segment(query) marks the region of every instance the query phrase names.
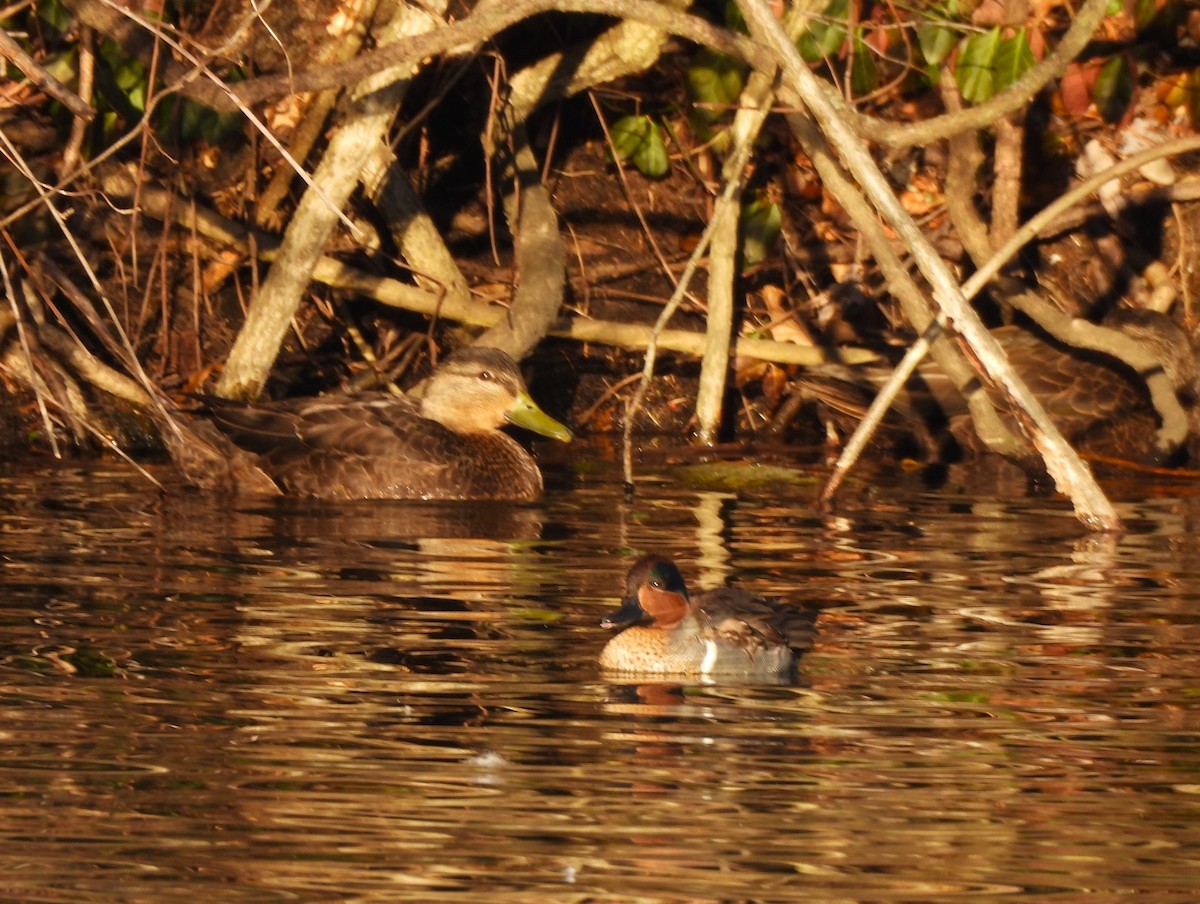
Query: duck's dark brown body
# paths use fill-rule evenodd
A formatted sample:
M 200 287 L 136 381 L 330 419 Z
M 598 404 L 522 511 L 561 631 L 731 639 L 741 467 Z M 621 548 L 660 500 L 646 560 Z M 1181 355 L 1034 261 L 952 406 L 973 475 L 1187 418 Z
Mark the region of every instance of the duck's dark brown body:
M 1070 443 L 1080 450 L 1099 455 L 1138 459 L 1151 454 L 1159 421 L 1142 377 L 1107 355 L 1070 348 L 1029 330 L 1013 326 L 993 330 L 1014 368 Z M 893 427 L 903 422 L 928 437 L 947 431 L 965 452 L 987 451 L 973 429 L 966 402 L 947 375 L 931 361 L 921 367 L 896 401 Z M 1119 321 L 1118 328 L 1137 340 L 1157 357 L 1184 405 L 1192 411 L 1194 447 L 1197 368 L 1193 343 L 1186 333 L 1163 315 L 1137 311 Z M 811 372 L 800 377 L 802 392 L 843 414 L 860 416 L 888 374 L 878 369 L 841 369 L 835 373 Z M 999 392 L 990 392 L 1001 416 L 1014 432 L 1020 429 Z
M 259 406 L 218 405 L 209 412 L 215 424 L 235 445 L 256 455 L 260 468 L 274 480 L 283 494 L 321 498 L 360 499 L 484 499 L 533 500 L 542 495 L 542 475 L 530 454 L 515 440 L 499 430 L 462 435 L 420 415 L 415 399 L 374 393 L 349 399 L 304 399 Z
M 496 349 L 468 348 L 449 356 L 430 377 L 421 398 L 381 393 L 355 396 L 305 398 L 247 405 L 208 399 L 206 421 L 194 424 L 190 437 L 184 430 L 163 431 L 175 460 L 189 481 L 201 486 L 252 492 L 335 499 L 533 500 L 542 494 L 542 476 L 532 456 L 499 428 L 508 421 L 566 442 L 571 432 L 542 412 L 530 398 L 516 364 L 508 355 Z

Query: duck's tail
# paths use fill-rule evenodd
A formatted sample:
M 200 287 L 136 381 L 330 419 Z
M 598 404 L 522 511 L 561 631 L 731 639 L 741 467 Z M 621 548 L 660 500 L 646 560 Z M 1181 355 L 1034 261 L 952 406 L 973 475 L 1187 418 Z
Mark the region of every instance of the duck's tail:
M 187 482 L 201 489 L 237 494 L 281 495 L 281 490 L 260 466 L 257 456 L 236 446 L 210 422 L 182 411 L 161 397 L 149 411 L 158 426 L 163 443 L 172 461 Z

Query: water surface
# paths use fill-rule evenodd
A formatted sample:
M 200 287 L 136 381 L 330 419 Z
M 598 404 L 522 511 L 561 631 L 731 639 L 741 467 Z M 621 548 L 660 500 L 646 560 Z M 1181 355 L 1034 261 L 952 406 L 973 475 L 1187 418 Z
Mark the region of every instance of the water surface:
M 1195 900 L 1200 881 L 1199 504 L 1190 484 L 1114 486 L 1130 530 L 1121 537 L 1087 537 L 1059 499 L 1027 497 L 1021 482 L 965 480 L 932 489 L 917 474 L 850 486 L 835 517 L 814 515 L 815 481 L 735 493 L 691 488 L 664 466 L 627 503 L 611 465 L 584 476 L 558 475 L 544 504 L 520 506 L 232 502 L 187 492 L 160 495 L 122 465 L 8 467 L 0 482 L 0 751 L 0 899 L 48 901 L 231 901 L 628 900 L 929 901 L 1012 895 L 1034 900 Z M 694 587 L 735 584 L 824 609 L 817 643 L 792 686 L 624 685 L 607 682 L 594 663 L 606 636 L 596 624 L 618 599 L 625 567 L 646 549 L 674 555 Z

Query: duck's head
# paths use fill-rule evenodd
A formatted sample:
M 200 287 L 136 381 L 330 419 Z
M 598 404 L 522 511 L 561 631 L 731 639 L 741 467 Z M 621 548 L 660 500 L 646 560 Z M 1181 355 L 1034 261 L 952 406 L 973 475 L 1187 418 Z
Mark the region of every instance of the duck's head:
M 511 423 L 545 436 L 566 442 L 573 438 L 569 429 L 543 412 L 531 398 L 516 362 L 506 353 L 495 348 L 469 347 L 455 352 L 443 361 L 428 380 L 420 401 L 420 412 L 423 417 L 436 421 L 454 432 L 468 434 L 495 431 L 506 423 Z
M 627 576 L 625 593 L 620 608 L 602 619 L 601 627 L 620 629 L 636 624 L 671 629 L 686 617 L 690 608 L 690 599 L 686 585 L 677 568 L 671 560 L 660 556 L 648 555 L 633 565 Z

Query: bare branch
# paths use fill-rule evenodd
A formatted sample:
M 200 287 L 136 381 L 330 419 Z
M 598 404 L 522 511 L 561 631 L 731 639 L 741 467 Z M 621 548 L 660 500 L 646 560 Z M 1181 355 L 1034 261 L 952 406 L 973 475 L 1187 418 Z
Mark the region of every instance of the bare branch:
M 1032 439 L 1060 490 L 1071 498 L 1081 521 L 1093 529 L 1119 529 L 1121 520 L 1090 472 L 1045 413 L 1041 405 L 1016 375 L 1001 349 L 968 304 L 952 274 L 891 191 L 882 173 L 847 121 L 848 110 L 821 86 L 767 7 L 758 0 L 739 0 L 738 5 L 753 34 L 775 54 L 790 88 L 796 92 L 840 154 L 845 165 L 910 250 L 918 266 L 933 287 L 934 298 L 955 329 L 972 348 L 986 374 L 1001 385 L 1026 416 Z

